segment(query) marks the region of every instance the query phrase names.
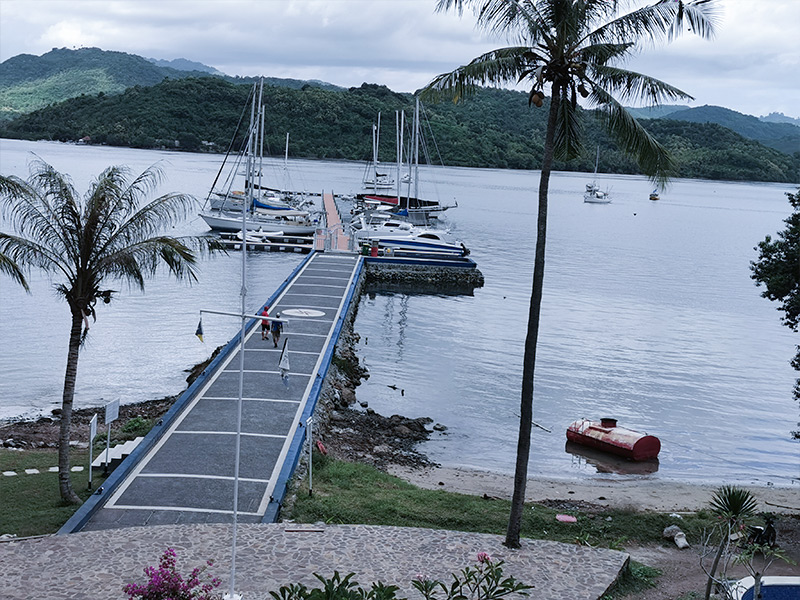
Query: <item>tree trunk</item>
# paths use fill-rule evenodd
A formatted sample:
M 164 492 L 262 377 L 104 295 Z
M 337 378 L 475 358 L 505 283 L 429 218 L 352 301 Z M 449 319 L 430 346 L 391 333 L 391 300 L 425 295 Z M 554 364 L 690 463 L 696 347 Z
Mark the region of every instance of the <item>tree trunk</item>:
M 722 537 L 716 554 L 709 573 L 704 596 L 704 600 L 709 600 L 711 595 L 712 588 L 714 581 L 714 577 L 721 558 L 730 538 L 731 532 L 731 527 L 729 523 L 727 529 L 721 532 Z
M 62 399 L 62 408 L 60 425 L 58 466 L 59 472 L 59 489 L 62 500 L 69 503 L 77 504 L 82 502 L 72 488 L 70 473 L 70 435 L 73 401 L 75 388 L 80 345 L 81 339 L 82 317 L 80 309 L 71 306 L 72 317 L 66 371 Z
M 520 548 L 520 533 L 524 508 L 531 439 L 533 408 L 534 378 L 545 262 L 546 235 L 549 181 L 552 167 L 554 150 L 554 141 L 557 113 L 560 100 L 560 92 L 555 85 L 552 91 L 544 149 L 544 154 L 540 178 L 538 201 L 537 236 L 535 252 L 534 270 L 527 331 L 524 347 L 519 434 L 517 448 L 513 495 L 505 545 L 511 548 Z

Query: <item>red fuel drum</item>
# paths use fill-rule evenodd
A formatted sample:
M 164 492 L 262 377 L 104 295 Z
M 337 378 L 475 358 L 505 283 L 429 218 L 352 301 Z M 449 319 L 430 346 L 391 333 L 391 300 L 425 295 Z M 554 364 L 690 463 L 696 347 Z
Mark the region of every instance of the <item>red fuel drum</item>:
M 573 422 L 566 430 L 567 439 L 578 444 L 594 448 L 621 456 L 636 461 L 652 459 L 658 456 L 661 446 L 660 440 L 654 436 L 645 434 L 622 427 L 616 426 L 616 419 L 604 418 L 600 422 L 583 419 Z

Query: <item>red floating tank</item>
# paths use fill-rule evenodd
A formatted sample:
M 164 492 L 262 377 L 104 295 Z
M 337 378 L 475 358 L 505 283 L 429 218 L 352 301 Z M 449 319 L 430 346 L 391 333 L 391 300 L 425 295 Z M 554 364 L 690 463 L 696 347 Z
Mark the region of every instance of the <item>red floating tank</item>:
M 645 434 L 622 427 L 618 427 L 616 419 L 610 418 L 604 418 L 599 422 L 583 419 L 573 422 L 566 430 L 567 439 L 578 444 L 591 447 L 627 458 L 636 461 L 641 461 L 656 458 L 659 453 L 661 445 L 660 441 L 657 437 Z

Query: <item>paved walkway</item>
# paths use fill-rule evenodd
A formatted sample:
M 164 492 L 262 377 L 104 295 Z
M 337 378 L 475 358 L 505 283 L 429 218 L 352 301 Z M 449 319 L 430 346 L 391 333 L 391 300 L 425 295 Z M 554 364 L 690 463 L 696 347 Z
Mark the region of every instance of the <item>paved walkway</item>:
M 271 340 L 262 340 L 259 321 L 254 321 L 245 337 L 238 515 L 239 522 L 259 523 L 264 518 L 296 432 L 305 423 L 301 420 L 315 382 L 320 378 L 325 352 L 335 341 L 333 335 L 358 265 L 358 256 L 350 254 L 315 254 L 293 278 L 269 308 L 270 316 L 288 320 L 276 348 Z M 132 470 L 85 526 L 83 531 L 145 525 L 232 522 L 236 428 L 239 391 L 240 349 L 236 348 L 208 378 L 204 385 L 150 451 L 133 466 L 121 466 Z M 279 362 L 285 343 L 291 369 L 287 378 L 281 375 Z
M 626 553 L 547 541 L 524 540 L 522 549 L 513 551 L 504 547 L 500 536 L 439 530 L 355 525 L 304 525 L 282 524 L 244 524 L 238 528 L 236 590 L 246 600 L 270 600 L 269 592 L 289 583 L 303 583 L 312 588 L 320 584 L 311 574 L 316 573 L 329 578 L 336 569 L 343 576 L 354 571 L 356 581 L 365 588 L 378 581 L 399 586 L 401 598 L 421 599 L 409 583 L 419 575 L 449 582 L 450 574 L 474 564 L 478 552 L 486 552 L 495 560 L 505 560 L 504 573 L 535 587 L 529 597 L 547 600 L 597 600 L 613 582 L 629 557 Z M 0 597 L 7 600 L 49 599 L 89 600 L 123 598 L 122 587 L 131 582 L 144 583 L 143 567 L 156 564 L 166 547 L 176 549 L 179 570 L 184 575 L 210 558 L 216 562 L 208 572 L 222 580 L 221 593 L 227 592 L 230 583 L 231 525 L 171 525 L 88 532 L 0 543 Z

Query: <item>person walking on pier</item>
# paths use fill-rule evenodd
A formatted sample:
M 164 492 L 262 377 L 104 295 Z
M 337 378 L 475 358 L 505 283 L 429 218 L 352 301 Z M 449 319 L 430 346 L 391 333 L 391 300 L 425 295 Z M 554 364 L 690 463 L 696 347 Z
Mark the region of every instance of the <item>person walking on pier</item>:
M 279 340 L 283 325 L 280 321 L 276 321 L 272 320 L 271 323 L 271 329 L 274 345 L 277 348 Z M 276 313 L 276 318 L 280 318 L 280 313 Z
M 269 321 L 266 319 L 262 319 L 261 324 L 261 330 L 262 340 L 268 340 L 269 328 Z M 261 314 L 261 315 L 268 318 L 268 307 L 265 306 Z

